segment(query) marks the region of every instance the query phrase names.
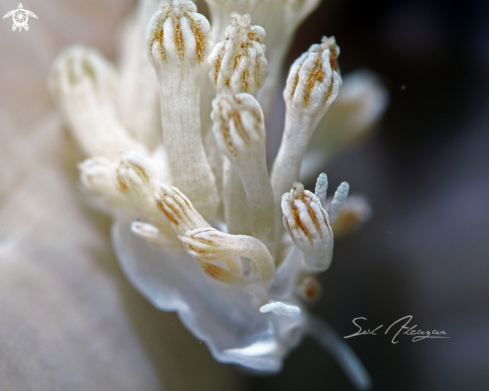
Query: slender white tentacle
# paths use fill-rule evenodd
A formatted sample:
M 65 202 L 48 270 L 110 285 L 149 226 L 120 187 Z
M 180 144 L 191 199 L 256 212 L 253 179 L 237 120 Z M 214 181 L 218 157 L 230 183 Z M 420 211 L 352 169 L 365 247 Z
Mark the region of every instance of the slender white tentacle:
M 331 354 L 338 364 L 341 367 L 352 383 L 358 390 L 369 390 L 371 387 L 371 379 L 366 369 L 350 347 L 344 341 L 328 324 L 314 315 L 310 315 L 308 321 L 307 334 Z

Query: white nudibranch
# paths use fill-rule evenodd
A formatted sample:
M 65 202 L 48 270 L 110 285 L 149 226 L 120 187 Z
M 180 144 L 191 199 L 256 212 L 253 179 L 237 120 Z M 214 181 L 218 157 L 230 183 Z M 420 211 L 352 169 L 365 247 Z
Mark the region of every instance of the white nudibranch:
M 319 0 L 238 0 L 208 0 L 213 27 L 190 0 L 168 0 L 158 5 L 154 0 L 143 0 L 135 20 L 125 29 L 122 62 L 117 68 L 95 50 L 77 46 L 65 49 L 55 62 L 49 84 L 66 122 L 88 159 L 79 164 L 81 181 L 88 194 L 113 217 L 112 238 L 114 249 L 122 268 L 135 287 L 159 309 L 178 312 L 184 324 L 207 345 L 216 359 L 265 372 L 278 372 L 286 355 L 307 334 L 327 348 L 359 389 L 369 388 L 370 379 L 354 354 L 331 329 L 313 316 L 303 302 L 317 298 L 321 290 L 317 274 L 331 266 L 336 228 L 341 235 L 359 227 L 370 215 L 370 207 L 363 197 L 348 197 L 349 185 L 344 181 L 330 200 L 326 198 L 328 182 L 325 173 L 319 176 L 314 194 L 298 183 L 301 164 L 313 133 L 337 97 L 342 82 L 338 65 L 339 48 L 333 38 L 324 38 L 296 60 L 291 67 L 284 92 L 286 111 L 284 135 L 270 176 L 266 161 L 266 121 L 270 108 L 270 100 L 280 78 L 280 65 L 296 27 L 316 6 Z M 359 94 L 349 94 L 362 102 L 371 84 L 357 80 Z M 380 109 L 356 125 L 358 129 L 377 120 Z M 335 116 L 338 127 L 346 126 L 347 117 Z M 153 103 L 159 93 L 159 107 Z

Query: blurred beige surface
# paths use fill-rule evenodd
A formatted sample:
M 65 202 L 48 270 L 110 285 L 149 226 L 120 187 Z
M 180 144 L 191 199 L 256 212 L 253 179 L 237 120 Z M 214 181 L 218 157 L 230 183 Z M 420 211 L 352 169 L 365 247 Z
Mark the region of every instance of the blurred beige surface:
M 111 0 L 86 2 L 47 0 L 25 3 L 24 7 L 34 12 L 40 18 L 29 20 L 30 31 L 12 32 L 10 19 L 0 22 L 0 234 L 0 391 L 29 390 L 228 390 L 237 389 L 237 378 L 231 367 L 215 363 L 205 345 L 189 334 L 175 315 L 157 311 L 131 287 L 122 274 L 112 253 L 108 236 L 110 227 L 110 219 L 88 208 L 78 187 L 76 164 L 82 157 L 58 118 L 46 88 L 46 81 L 52 61 L 62 47 L 78 41 L 96 47 L 112 58 L 115 54 L 117 25 L 132 6 L 132 2 Z M 17 6 L 16 2 L 6 1 L 1 4 L 0 13 L 4 14 Z

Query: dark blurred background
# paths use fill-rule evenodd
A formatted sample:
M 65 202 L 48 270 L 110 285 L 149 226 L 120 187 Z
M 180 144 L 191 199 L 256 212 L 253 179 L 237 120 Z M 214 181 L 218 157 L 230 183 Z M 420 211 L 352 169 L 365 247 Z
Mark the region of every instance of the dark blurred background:
M 396 344 L 391 343 L 392 335 L 362 336 L 347 340 L 364 363 L 373 378 L 374 390 L 489 390 L 489 384 L 489 9 L 489 1 L 404 0 L 394 1 L 327 0 L 300 28 L 288 58 L 288 65 L 323 35 L 334 35 L 341 49 L 340 65 L 343 75 L 365 66 L 379 74 L 389 92 L 391 101 L 377 136 L 337 156 L 325 169 L 334 189 L 343 179 L 349 182 L 353 193 L 366 195 L 373 206 L 374 216 L 361 231 L 336 242 L 332 268 L 320 276 L 324 294 L 311 311 L 328 322 L 343 336 L 357 332 L 351 320 L 357 317 L 367 318 L 363 325 L 372 329 L 382 324 L 386 327 L 403 316 L 414 315 L 411 325 L 423 330 L 445 330 L 452 339 L 428 339 L 413 343 L 406 335 Z M 307 340 L 290 355 L 281 374 L 272 378 L 250 379 L 249 390 L 354 390 L 330 356 L 312 341 Z

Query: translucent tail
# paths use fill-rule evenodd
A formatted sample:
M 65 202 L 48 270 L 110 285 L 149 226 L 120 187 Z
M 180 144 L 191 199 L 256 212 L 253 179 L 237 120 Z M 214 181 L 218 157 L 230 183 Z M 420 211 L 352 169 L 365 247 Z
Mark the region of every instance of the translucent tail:
M 359 390 L 367 390 L 371 388 L 371 378 L 363 365 L 353 351 L 343 340 L 327 323 L 312 315 L 309 316 L 307 333 L 312 338 L 320 345 L 330 353 L 345 373 L 354 386 Z

